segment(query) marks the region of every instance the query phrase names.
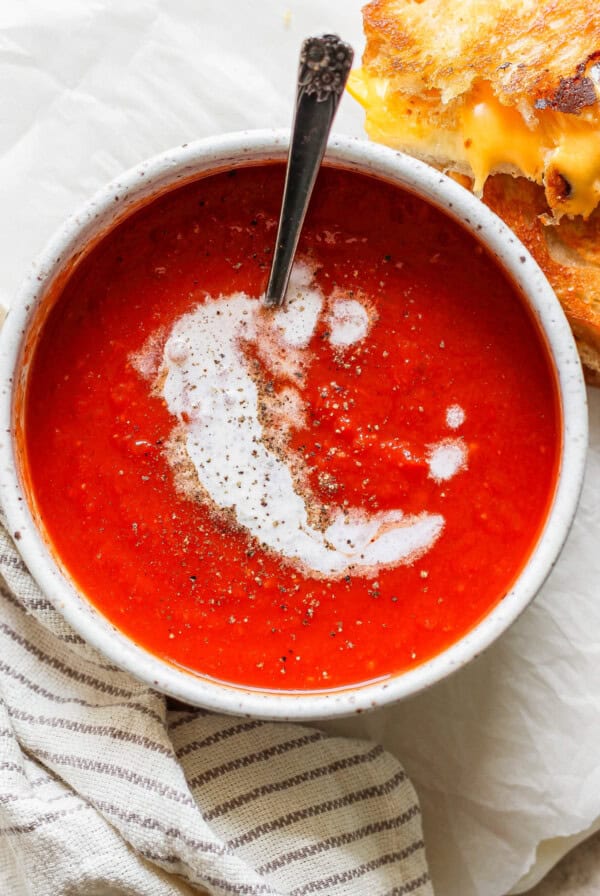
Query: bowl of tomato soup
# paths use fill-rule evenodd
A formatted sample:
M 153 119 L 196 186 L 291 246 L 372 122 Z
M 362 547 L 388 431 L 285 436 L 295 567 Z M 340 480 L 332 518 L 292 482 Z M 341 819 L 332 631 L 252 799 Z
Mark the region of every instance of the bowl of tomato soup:
M 379 146 L 341 136 L 332 140 L 309 209 L 284 309 L 262 305 L 275 237 L 289 136 L 280 131 L 228 135 L 180 147 L 131 170 L 98 194 L 53 239 L 26 282 L 2 333 L 2 502 L 16 544 L 39 585 L 76 631 L 121 667 L 169 695 L 216 710 L 270 718 L 314 718 L 348 714 L 414 694 L 456 670 L 493 642 L 532 600 L 557 558 L 573 518 L 582 481 L 587 437 L 585 392 L 575 344 L 558 302 L 536 264 L 504 224 L 460 186 L 428 166 Z

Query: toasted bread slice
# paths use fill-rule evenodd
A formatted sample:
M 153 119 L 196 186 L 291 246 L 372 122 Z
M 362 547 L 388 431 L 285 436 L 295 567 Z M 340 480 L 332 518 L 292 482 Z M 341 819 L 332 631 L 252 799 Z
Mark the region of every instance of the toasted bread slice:
M 556 219 L 565 214 L 589 216 L 600 200 L 600 6 L 584 0 L 380 0 L 374 0 L 363 9 L 367 41 L 362 68 L 351 75 L 350 91 L 367 109 L 366 129 L 372 138 L 472 177 L 478 195 L 490 173 L 504 172 L 524 176 L 544 187 L 548 204 Z
M 546 275 L 561 303 L 574 334 L 588 381 L 600 386 L 600 209 L 595 210 L 586 222 L 581 218 L 563 218 L 557 223 L 547 223 L 547 206 L 543 188 L 523 178 L 516 178 L 506 175 L 494 175 L 487 180 L 483 196 L 484 202 L 507 223 L 534 257 Z
M 539 263 L 559 297 L 574 333 L 589 381 L 600 385 L 600 210 L 595 211 L 600 201 L 600 7 L 585 0 L 373 0 L 363 9 L 367 41 L 362 68 L 351 75 L 350 91 L 366 107 L 366 128 L 371 138 L 405 151 L 458 175 L 514 230 Z

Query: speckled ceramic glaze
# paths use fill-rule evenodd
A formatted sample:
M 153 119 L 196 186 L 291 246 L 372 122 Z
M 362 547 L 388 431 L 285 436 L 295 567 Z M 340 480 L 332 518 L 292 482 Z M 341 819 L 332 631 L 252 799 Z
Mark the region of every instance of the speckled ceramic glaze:
M 170 188 L 213 171 L 252 162 L 286 159 L 288 132 L 256 131 L 222 136 L 179 147 L 131 169 L 100 192 L 56 234 L 26 280 L 8 316 L 1 337 L 0 374 L 0 411 L 2 423 L 0 441 L 0 495 L 9 526 L 26 564 L 44 592 L 75 630 L 114 662 L 151 686 L 190 703 L 229 713 L 276 719 L 311 719 L 351 714 L 417 693 L 464 665 L 496 640 L 533 599 L 556 561 L 574 516 L 582 482 L 587 441 L 587 415 L 584 383 L 575 344 L 560 305 L 537 265 L 509 229 L 470 193 L 432 168 L 392 150 L 362 141 L 340 137 L 330 140 L 328 163 L 377 176 L 406 188 L 446 211 L 484 243 L 522 290 L 545 333 L 558 375 L 564 433 L 558 487 L 543 533 L 522 574 L 508 595 L 477 627 L 443 653 L 413 669 L 378 682 L 331 691 L 299 692 L 262 691 L 223 684 L 170 665 L 142 649 L 119 631 L 78 592 L 57 562 L 37 525 L 20 480 L 16 436 L 19 411 L 31 353 L 52 286 L 94 241 L 135 209 Z

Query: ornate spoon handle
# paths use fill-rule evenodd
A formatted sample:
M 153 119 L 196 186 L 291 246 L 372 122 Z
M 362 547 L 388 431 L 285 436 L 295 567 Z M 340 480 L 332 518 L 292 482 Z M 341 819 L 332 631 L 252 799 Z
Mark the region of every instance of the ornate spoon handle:
M 301 48 L 295 109 L 282 205 L 272 266 L 264 303 L 269 306 L 280 306 L 284 299 L 300 234 L 311 195 L 326 147 L 328 136 L 352 63 L 354 53 L 351 47 L 335 35 L 306 38 Z

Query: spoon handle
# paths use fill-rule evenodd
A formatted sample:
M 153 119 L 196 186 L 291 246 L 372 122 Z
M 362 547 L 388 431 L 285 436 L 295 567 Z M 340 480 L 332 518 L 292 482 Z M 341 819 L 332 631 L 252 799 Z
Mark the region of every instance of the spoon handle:
M 311 37 L 304 40 L 301 48 L 296 97 L 296 102 L 281 211 L 273 260 L 265 301 L 267 306 L 278 306 L 283 303 L 300 234 L 314 185 L 325 151 L 329 133 L 353 60 L 353 49 L 337 36 L 328 34 L 321 37 Z

